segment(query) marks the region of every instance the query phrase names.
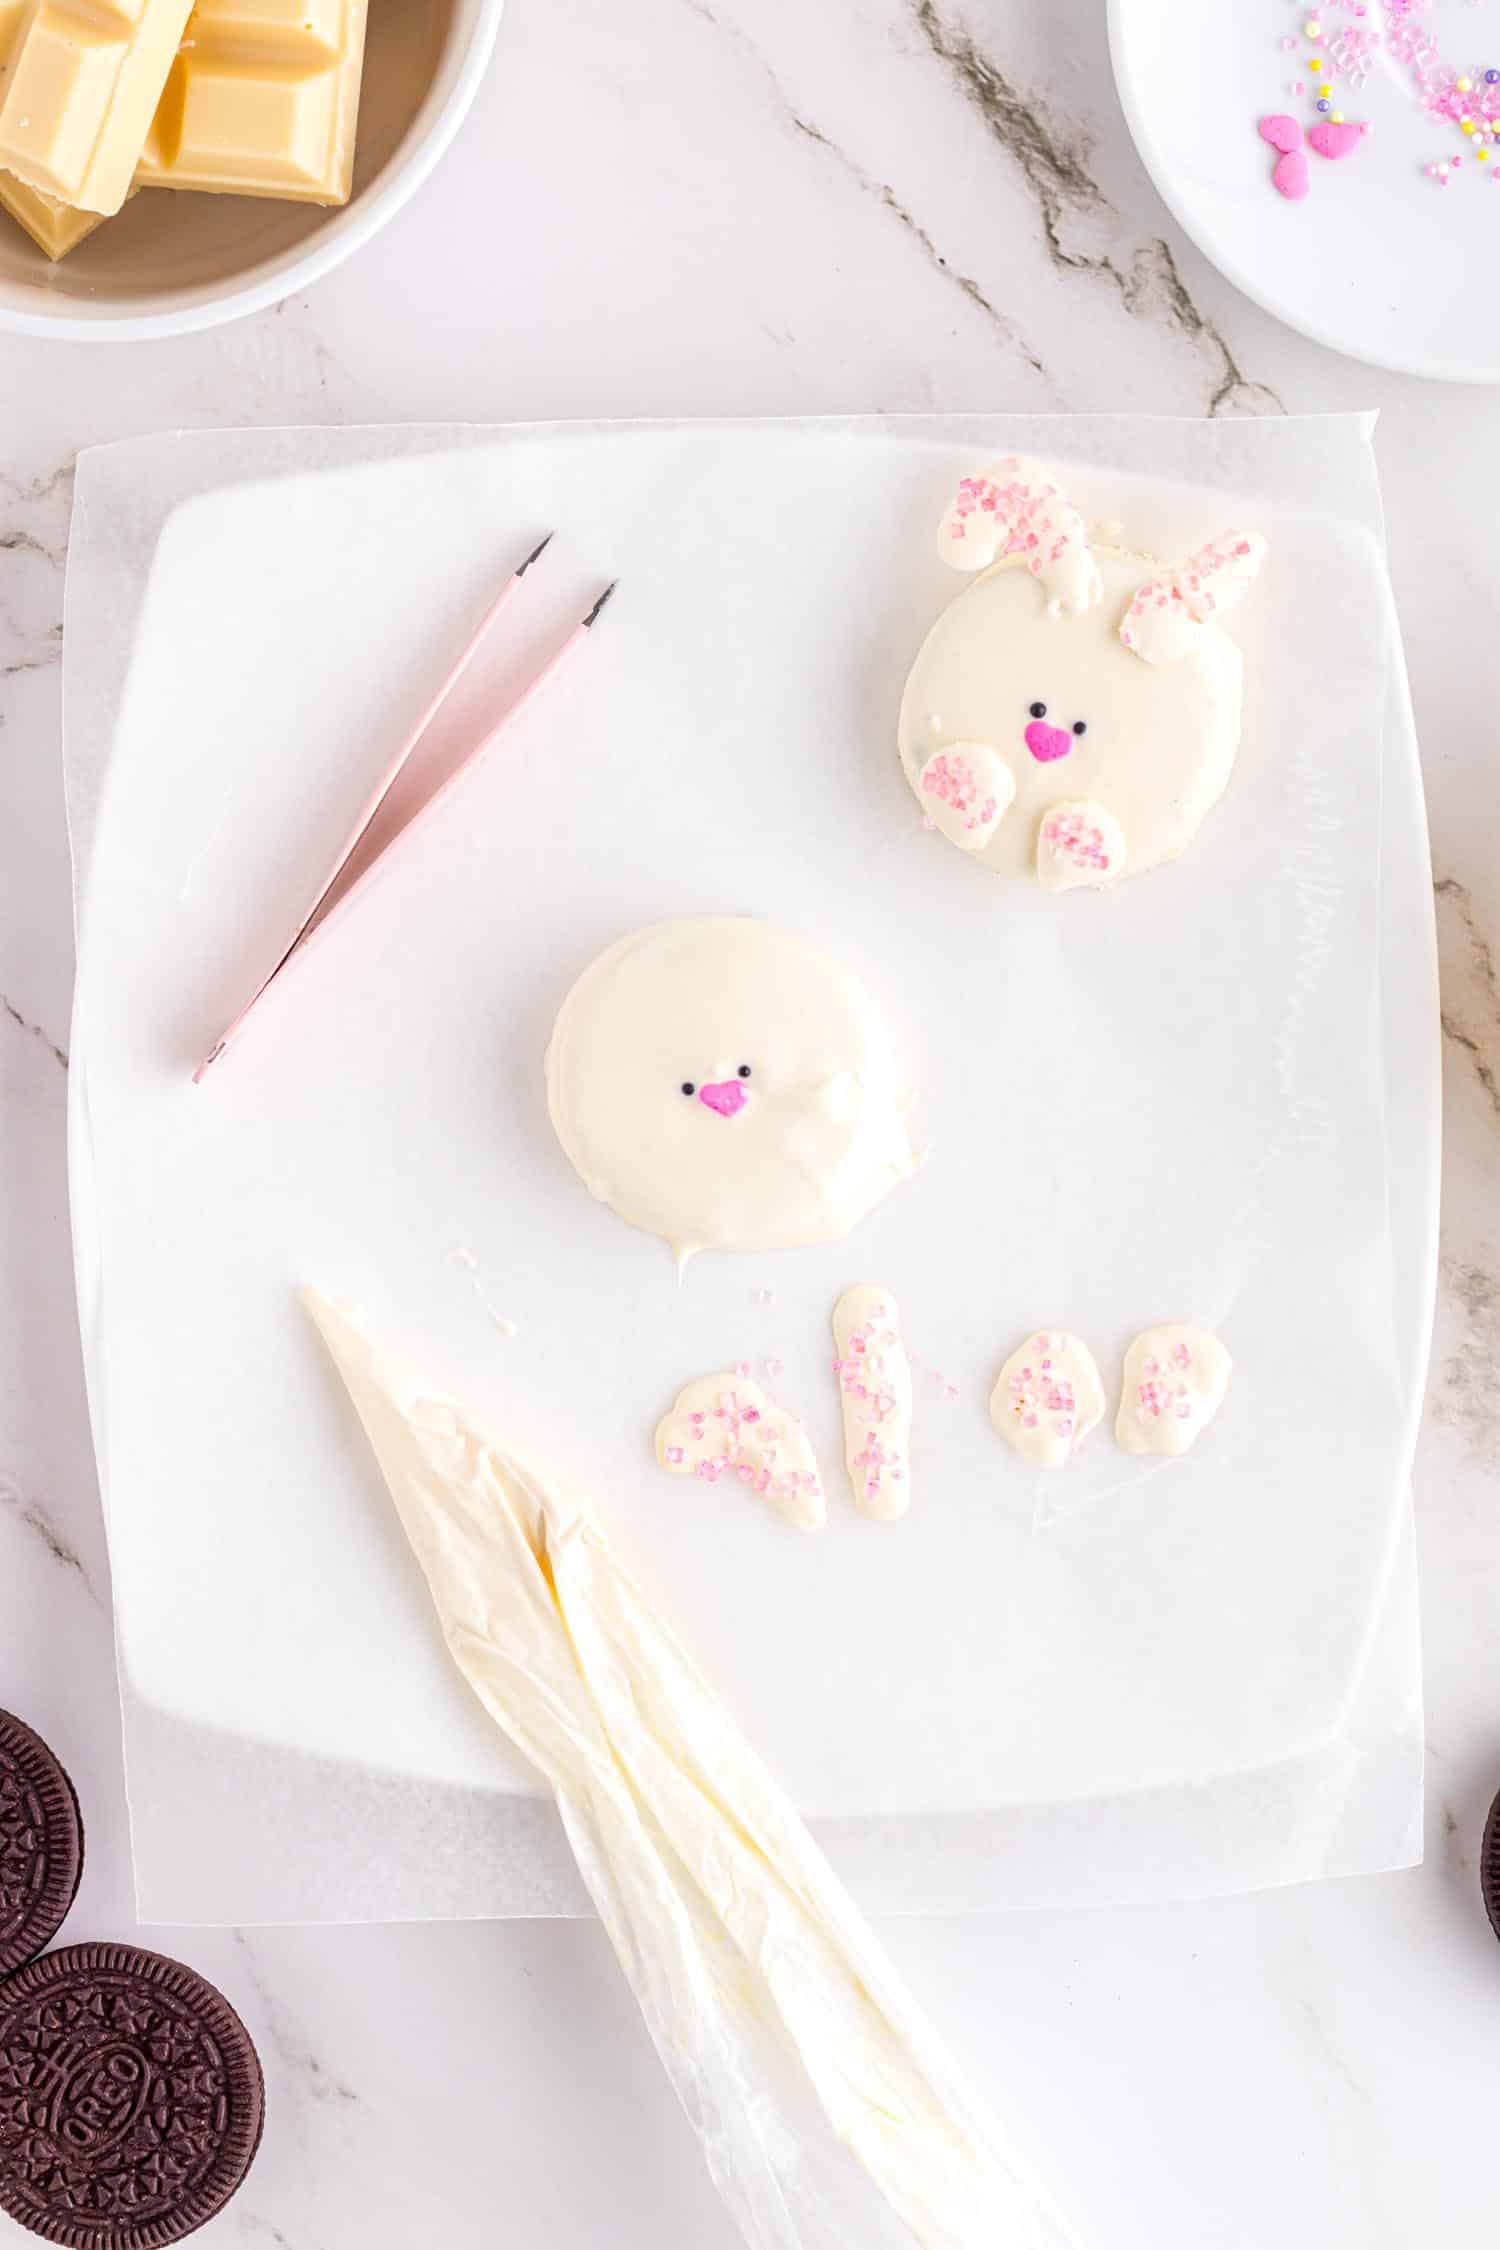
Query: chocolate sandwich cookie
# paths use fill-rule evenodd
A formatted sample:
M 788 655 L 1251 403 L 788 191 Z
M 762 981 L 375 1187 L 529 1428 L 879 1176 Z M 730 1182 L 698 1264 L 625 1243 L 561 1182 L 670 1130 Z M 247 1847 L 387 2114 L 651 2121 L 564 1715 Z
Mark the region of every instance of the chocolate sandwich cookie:
M 1500 1939 L 1500 1795 L 1496 1796 L 1488 1814 L 1481 1847 L 1479 1867 L 1481 1888 L 1487 1912 L 1496 1936 Z
M 56 1934 L 76 1894 L 83 1865 L 83 1828 L 77 1800 L 67 1773 L 45 1743 L 17 1717 L 0 1710 L 0 1977 L 21 1966 L 39 1954 Z
M 0 2209 L 49 2242 L 77 2250 L 158 2250 L 189 2235 L 219 2211 L 241 2184 L 257 2151 L 263 2125 L 264 2089 L 257 2054 L 248 2033 L 225 1998 L 192 1968 L 132 1946 L 90 1944 L 61 1949 L 22 1968 L 0 1986 Z

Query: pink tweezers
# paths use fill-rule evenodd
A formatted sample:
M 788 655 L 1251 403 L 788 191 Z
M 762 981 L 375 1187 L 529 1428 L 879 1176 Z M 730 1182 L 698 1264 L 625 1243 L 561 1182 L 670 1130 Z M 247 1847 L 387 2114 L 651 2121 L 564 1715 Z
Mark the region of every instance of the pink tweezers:
M 290 944 L 192 1074 L 196 1085 L 225 1052 L 263 997 L 289 963 L 360 897 L 376 873 L 385 867 L 396 850 L 458 785 L 585 640 L 614 589 L 613 583 L 602 593 L 587 614 L 462 759 L 358 877 L 340 891 L 340 879 L 395 782 L 458 681 L 462 677 L 525 574 L 544 552 L 553 535 L 549 533 L 511 574 L 397 752 L 362 811 Z

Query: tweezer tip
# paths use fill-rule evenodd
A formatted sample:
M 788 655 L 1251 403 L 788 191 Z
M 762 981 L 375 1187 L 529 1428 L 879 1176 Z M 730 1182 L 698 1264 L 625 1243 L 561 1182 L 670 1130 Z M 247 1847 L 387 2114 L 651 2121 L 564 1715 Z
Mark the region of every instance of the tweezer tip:
M 521 577 L 540 557 L 555 535 L 555 533 L 549 531 L 519 566 L 514 574 L 517 578 Z
M 193 1085 L 200 1083 L 210 1068 L 224 1052 L 227 1041 L 221 1038 L 201 1062 L 191 1076 Z
M 591 627 L 616 589 L 618 581 L 613 581 L 606 587 L 582 622 L 585 629 Z

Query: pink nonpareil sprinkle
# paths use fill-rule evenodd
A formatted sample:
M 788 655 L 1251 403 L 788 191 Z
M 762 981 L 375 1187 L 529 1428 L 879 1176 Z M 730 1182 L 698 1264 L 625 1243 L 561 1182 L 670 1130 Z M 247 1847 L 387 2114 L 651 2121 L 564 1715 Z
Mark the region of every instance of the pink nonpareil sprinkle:
M 674 1466 L 681 1464 L 684 1458 L 684 1449 L 680 1446 L 669 1446 L 665 1452 L 665 1458 L 668 1463 Z

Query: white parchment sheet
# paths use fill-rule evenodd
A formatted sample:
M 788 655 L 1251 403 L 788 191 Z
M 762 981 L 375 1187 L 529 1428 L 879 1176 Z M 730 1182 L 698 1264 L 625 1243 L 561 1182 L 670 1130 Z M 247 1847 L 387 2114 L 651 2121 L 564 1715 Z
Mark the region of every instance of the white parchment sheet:
M 373 1472 L 294 1301 L 304 1279 L 358 1301 L 517 1451 L 546 1463 L 588 1502 L 870 1906 L 924 1908 L 1224 1889 L 1410 1859 L 1420 1777 L 1406 1483 L 1425 1333 L 1394 1290 L 1387 1085 L 1404 1085 L 1403 1158 L 1422 1172 L 1398 1210 L 1404 1303 L 1430 1262 L 1431 1055 L 1386 1056 L 1383 784 L 1396 771 L 1418 963 L 1431 913 L 1367 423 L 968 418 L 843 423 L 213 434 L 126 444 L 83 458 L 68 589 L 65 756 L 80 894 L 72 1126 L 75 1231 L 90 1397 L 109 1521 L 139 1896 L 146 1919 L 239 1921 L 577 1910 L 580 1895 L 550 1811 L 452 1676 Z M 894 715 L 911 655 L 960 582 L 935 561 L 933 529 L 956 473 L 1006 446 L 1043 453 L 1087 512 L 1176 557 L 1232 522 L 1268 534 L 1269 565 L 1231 627 L 1247 653 L 1246 739 L 1230 794 L 1182 863 L 1111 895 L 1052 898 L 978 870 L 923 827 L 894 753 Z M 725 910 L 787 921 L 863 967 L 919 1060 L 933 1158 L 844 1245 L 688 1268 L 587 1198 L 549 1132 L 540 1059 L 558 1001 L 598 948 L 646 921 Z M 369 785 L 504 574 L 546 530 L 558 535 L 446 730 L 446 745 L 617 576 L 620 588 L 584 653 L 353 912 L 289 976 L 200 1089 L 189 1071 L 287 941 Z M 1065 1323 L 1089 1340 L 1112 1388 L 1131 1333 L 1179 1317 L 1222 1332 L 1237 1374 L 1219 1423 L 1183 1463 L 1127 1461 L 1102 1429 L 1061 1476 L 1024 1469 L 990 1432 L 986 1399 L 1000 1362 L 1030 1327 Z M 653 1423 L 688 1377 L 743 1360 L 806 1419 L 835 1496 L 829 1533 L 806 1541 L 742 1496 L 662 1477 L 651 1457 Z M 843 1501 L 828 1316 L 854 1279 L 894 1288 L 920 1361 L 912 1514 L 895 1528 L 864 1524 Z

